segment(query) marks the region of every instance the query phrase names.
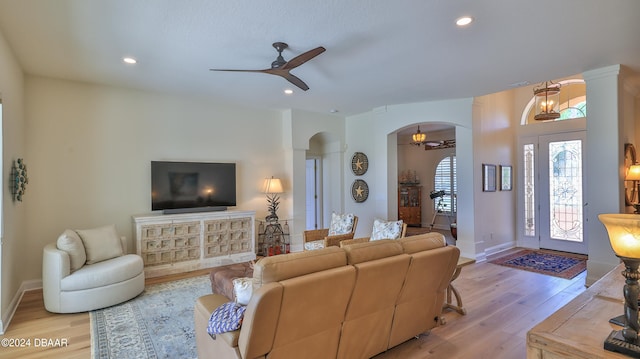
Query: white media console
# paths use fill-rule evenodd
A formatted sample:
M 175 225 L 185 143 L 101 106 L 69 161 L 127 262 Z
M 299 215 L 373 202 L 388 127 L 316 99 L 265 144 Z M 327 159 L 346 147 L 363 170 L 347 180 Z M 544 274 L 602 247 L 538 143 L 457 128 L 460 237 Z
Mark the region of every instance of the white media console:
M 155 214 L 132 216 L 135 229 L 137 254 L 141 256 L 144 262 L 146 277 L 153 277 L 248 261 L 255 259 L 255 211 L 229 211 L 170 214 Z

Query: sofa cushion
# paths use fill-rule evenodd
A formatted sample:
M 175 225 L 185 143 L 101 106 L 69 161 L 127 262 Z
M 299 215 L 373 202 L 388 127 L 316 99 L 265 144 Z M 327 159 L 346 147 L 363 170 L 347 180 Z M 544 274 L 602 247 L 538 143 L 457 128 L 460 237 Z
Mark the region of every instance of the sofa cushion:
M 86 264 L 92 264 L 109 259 L 120 256 L 123 254 L 122 244 L 121 243 L 114 225 L 110 225 L 92 229 L 80 230 L 76 230 L 84 245 L 87 258 Z
M 370 240 L 373 241 L 383 239 L 399 239 L 402 233 L 403 220 L 393 221 L 386 221 L 375 219 L 373 226 L 373 231 Z
M 430 232 L 424 234 L 413 236 L 406 237 L 399 240 L 399 241 L 402 246 L 405 253 L 410 254 L 422 251 L 443 247 L 447 244 L 444 236 L 440 233 L 436 232 Z
M 75 231 L 67 229 L 60 235 L 57 241 L 56 245 L 58 249 L 67 252 L 69 256 L 70 260 L 70 269 L 72 273 L 84 266 L 87 259 L 86 255 L 85 248 L 81 239 Z
M 344 247 L 347 257 L 348 264 L 352 265 L 401 254 L 403 253 L 403 249 L 398 240 L 379 240 L 370 242 L 352 244 Z
M 128 280 L 137 276 L 143 271 L 143 262 L 140 256 L 132 254 L 128 254 L 104 261 L 89 265 L 85 265 L 72 274 L 66 277 L 61 280 L 60 287 L 61 291 L 67 291 L 84 290 L 94 288 L 102 287 Z
M 354 218 L 354 214 L 348 213 L 350 214 L 340 214 L 332 213 L 332 217 L 329 229 L 328 235 L 334 235 L 345 234 L 349 233 L 353 230 Z
M 253 281 L 254 291 L 264 284 L 279 281 L 345 265 L 347 264 L 346 257 L 344 250 L 334 246 L 323 248 L 323 249 L 299 252 L 269 257 L 265 257 L 256 262 L 254 266 Z

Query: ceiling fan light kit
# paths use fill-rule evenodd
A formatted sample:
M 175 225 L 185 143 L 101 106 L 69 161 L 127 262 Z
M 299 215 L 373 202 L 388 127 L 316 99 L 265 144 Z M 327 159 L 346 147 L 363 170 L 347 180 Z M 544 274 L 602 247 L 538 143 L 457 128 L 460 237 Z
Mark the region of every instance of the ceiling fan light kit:
M 276 60 L 271 63 L 271 68 L 259 70 L 226 69 L 209 69 L 212 71 L 245 72 L 265 73 L 279 76 L 285 79 L 299 88 L 305 91 L 309 89 L 308 85 L 299 78 L 289 72 L 327 50 L 321 46 L 303 53 L 287 61 L 283 58 L 282 53 L 288 46 L 288 44 L 281 42 L 276 42 L 272 44 L 278 53 Z

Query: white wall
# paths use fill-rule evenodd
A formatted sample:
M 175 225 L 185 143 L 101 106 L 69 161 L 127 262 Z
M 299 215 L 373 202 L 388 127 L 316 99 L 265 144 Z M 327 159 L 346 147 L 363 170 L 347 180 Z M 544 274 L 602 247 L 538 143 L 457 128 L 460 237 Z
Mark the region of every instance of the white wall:
M 24 258 L 28 255 L 28 242 L 25 235 L 26 229 L 26 215 L 27 203 L 19 202 L 13 202 L 8 181 L 12 163 L 18 158 L 24 158 L 30 175 L 31 167 L 31 159 L 25 151 L 24 98 L 24 80 L 22 70 L 17 62 L 2 33 L 0 33 L 0 100 L 2 104 L 2 132 L 1 167 L 3 185 L 1 190 L 2 216 L 2 222 L 0 267 L 1 272 L 0 301 L 0 333 L 3 333 L 6 325 L 11 316 L 19 298 L 17 295 L 25 277 L 23 272 L 24 268 Z M 31 185 L 27 186 L 26 199 L 30 196 Z
M 343 195 L 343 157 L 345 145 L 345 123 L 344 118 L 334 115 L 314 113 L 297 110 L 288 110 L 284 112 L 283 123 L 283 144 L 286 153 L 285 160 L 289 177 L 291 181 L 291 188 L 290 195 L 292 199 L 290 218 L 294 218 L 291 240 L 292 244 L 292 251 L 302 250 L 302 232 L 305 227 L 306 199 L 306 164 L 307 152 L 310 148 L 310 140 L 319 133 L 323 139 L 322 147 L 323 171 L 323 196 L 324 200 L 323 211 L 329 214 L 333 211 L 340 213 L 344 212 Z
M 474 232 L 473 189 L 470 182 L 474 178 L 473 159 L 473 140 L 471 136 L 472 120 L 472 99 L 456 99 L 452 100 L 389 106 L 383 107 L 366 113 L 347 118 L 346 127 L 346 142 L 348 146 L 345 156 L 345 211 L 354 213 L 360 217 L 355 237 L 367 236 L 371 234 L 374 218 L 393 219 L 397 217 L 397 197 L 398 151 L 396 130 L 420 123 L 447 123 L 456 127 L 457 144 L 458 175 L 459 181 L 458 244 L 464 256 L 476 258 Z M 363 176 L 356 176 L 351 172 L 349 160 L 354 152 L 363 152 L 369 157 L 369 170 Z M 357 203 L 350 196 L 350 186 L 357 177 L 367 181 L 369 189 L 369 197 L 365 202 Z
M 273 175 L 282 178 L 286 190 L 290 184 L 286 172 L 282 114 L 278 112 L 220 105 L 204 99 L 190 99 L 103 86 L 97 86 L 29 76 L 26 81 L 28 150 L 25 157 L 28 161 L 30 181 L 25 201 L 29 207 L 27 232 L 29 256 L 22 259 L 22 279 L 36 279 L 41 277 L 41 253 L 44 245 L 55 240 L 65 228 L 88 228 L 113 223 L 121 234 L 129 238 L 129 251 L 134 250 L 131 216 L 150 212 L 150 160 L 174 160 L 235 162 L 237 174 L 237 209 L 257 210 L 257 219 L 267 214 L 267 202 L 261 191 L 264 179 Z M 291 213 L 291 197 L 283 196 L 280 213 Z
M 474 198 L 476 249 L 479 259 L 483 259 L 488 255 L 515 246 L 515 221 L 516 193 L 520 189 L 518 181 L 513 181 L 513 189 L 509 191 L 500 191 L 498 180 L 495 192 L 483 192 L 482 173 L 482 164 L 491 164 L 496 165 L 496 176 L 499 177 L 499 165 L 511 165 L 514 173 L 519 164 L 515 156 L 516 128 L 519 124 L 519 118 L 513 117 L 513 93 L 509 91 L 478 97 L 474 101 L 475 108 L 473 133 L 474 139 L 474 169 L 476 174 L 474 184 Z

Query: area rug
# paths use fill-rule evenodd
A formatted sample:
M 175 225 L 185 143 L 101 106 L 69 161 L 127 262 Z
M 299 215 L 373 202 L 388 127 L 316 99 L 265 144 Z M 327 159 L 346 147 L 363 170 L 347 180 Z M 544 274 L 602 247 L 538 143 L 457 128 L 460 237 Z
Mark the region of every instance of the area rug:
M 203 295 L 212 293 L 209 276 L 201 276 L 147 286 L 139 296 L 122 304 L 90 312 L 92 357 L 96 359 L 115 358 L 197 358 L 194 327 L 194 305 L 197 298 Z
M 587 256 L 584 255 L 546 250 L 535 250 L 523 249 L 515 253 L 508 255 L 489 261 L 491 263 L 524 270 L 558 277 L 568 279 L 572 279 L 586 269 L 586 264 Z

